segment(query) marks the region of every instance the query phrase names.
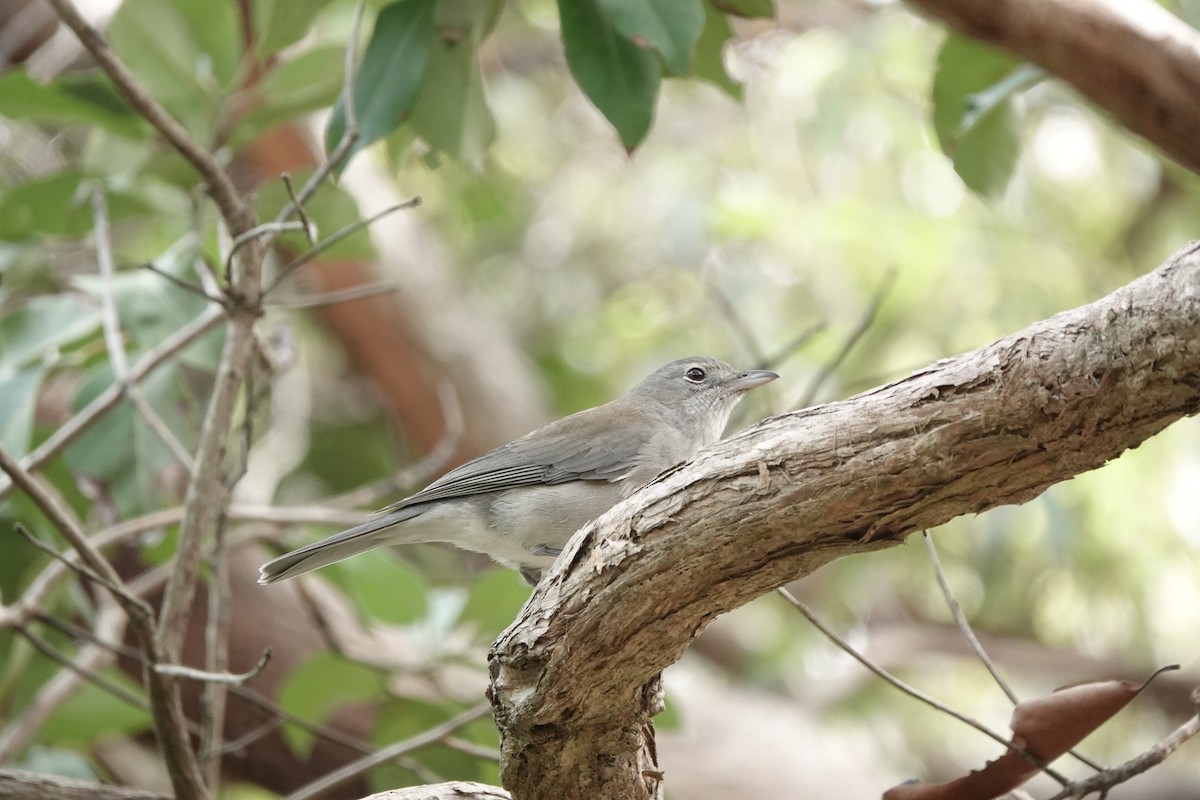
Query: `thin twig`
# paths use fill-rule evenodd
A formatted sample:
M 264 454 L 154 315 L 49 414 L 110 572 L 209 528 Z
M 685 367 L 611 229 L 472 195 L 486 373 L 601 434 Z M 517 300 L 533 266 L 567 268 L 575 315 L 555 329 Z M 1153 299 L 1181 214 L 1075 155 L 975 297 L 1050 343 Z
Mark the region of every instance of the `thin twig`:
M 125 590 L 124 587 L 116 585 L 93 570 L 68 558 L 47 544 L 32 535 L 22 523 L 14 523 L 13 530 L 34 547 L 62 564 L 85 580 L 103 587 L 113 594 L 117 594 Z
M 933 566 L 936 578 L 956 625 L 976 656 L 985 667 L 993 679 L 1012 703 L 1016 705 L 1021 701 L 1003 678 L 975 635 L 950 586 L 943 569 L 931 536 L 924 530 L 922 534 L 928 555 Z M 1104 767 L 1072 749 L 1068 753 L 1094 770 L 1103 771 Z
M 224 273 L 227 281 L 231 281 L 232 267 L 235 256 L 242 247 L 257 239 L 270 236 L 274 239 L 279 233 L 304 229 L 303 222 L 285 221 L 272 221 L 261 223 L 242 233 L 233 237 L 228 251 L 224 257 Z
M 142 649 L 147 663 L 154 664 L 164 661 L 157 639 L 153 615 L 146 602 L 128 591 L 114 568 L 84 534 L 81 525 L 70 508 L 54 490 L 22 468 L 4 449 L 0 447 L 0 467 L 46 516 L 63 537 L 73 546 L 86 566 L 106 580 L 106 584 L 115 588 L 112 595 L 128 616 L 135 637 Z M 146 684 L 158 739 L 178 800 L 203 800 L 207 797 L 194 753 L 191 747 L 178 693 L 167 676 L 159 676 L 149 669 L 146 673 Z
M 205 671 L 188 675 L 194 679 L 198 673 L 204 675 L 205 682 L 201 714 L 201 732 L 199 752 L 208 756 L 199 756 L 209 788 L 214 790 L 219 786 L 228 695 L 225 688 L 232 682 L 248 680 L 263 669 L 270 659 L 271 649 L 265 648 L 258 664 L 246 675 L 233 675 L 227 672 L 229 644 L 228 638 L 231 588 L 229 579 L 228 550 L 225 544 L 225 525 L 217 526 L 208 560 L 209 572 L 207 587 L 207 614 L 205 630 Z
M 52 459 L 84 433 L 106 413 L 118 404 L 123 396 L 123 389 L 118 385 L 112 384 L 73 417 L 61 426 L 40 445 L 22 459 L 20 463 L 23 469 L 35 471 Z M 224 310 L 217 306 L 210 306 L 191 322 L 147 352 L 131 368 L 128 375 L 130 384 L 136 384 L 196 340 L 216 327 L 225 317 Z M 0 500 L 11 492 L 13 485 L 10 480 L 0 481 Z
M 483 702 L 433 728 L 379 750 L 363 758 L 345 765 L 287 795 L 285 800 L 308 800 L 349 781 L 380 765 L 396 759 L 410 752 L 441 741 L 455 730 L 489 713 L 491 709 L 490 703 Z
M 314 736 L 363 755 L 373 752 L 374 748 L 367 743 L 329 727 L 311 722 L 293 714 L 261 694 L 244 686 L 230 685 L 230 691 L 241 699 L 272 715 L 270 722 L 272 728 L 284 723 L 303 729 Z M 136 649 L 124 646 L 118 639 L 101 639 L 92 632 L 43 613 L 38 619 L 70 636 L 87 641 L 120 656 L 133 659 L 144 663 L 142 654 Z M 221 749 L 226 753 L 230 752 L 236 743 L 230 743 Z
M 384 217 L 401 210 L 415 208 L 423 202 L 419 196 L 407 201 L 388 207 L 365 219 L 349 224 L 305 252 L 280 269 L 275 277 L 267 286 L 263 293 L 265 297 L 276 289 L 290 274 L 349 236 L 373 224 Z
M 191 455 L 154 409 L 142 396 L 138 387 L 129 380 L 129 369 L 116 301 L 115 269 L 107 206 L 103 189 L 98 183 L 93 191 L 94 236 L 101 282 L 101 317 L 105 343 L 116 385 L 122 389 L 135 409 L 180 463 L 191 471 Z
M 43 513 L 55 528 L 80 555 L 89 572 L 94 574 L 98 582 L 112 593 L 131 615 L 138 614 L 149 617 L 152 611 L 145 601 L 128 593 L 123 582 L 113 567 L 85 536 L 80 523 L 62 497 L 50 486 L 20 467 L 17 462 L 4 448 L 0 447 L 0 467 Z M 32 538 L 28 538 L 40 547 L 41 543 Z M 28 533 L 18 525 L 19 532 Z
M 808 407 L 813 403 L 822 385 L 838 368 L 873 323 L 880 309 L 896 280 L 896 269 L 889 268 L 878 285 L 871 301 L 835 355 L 816 375 L 795 408 Z
M 281 177 L 289 198 L 295 208 L 310 246 L 314 246 L 317 242 L 319 234 L 316 224 L 309 218 L 303 205 L 298 199 L 289 173 L 284 172 Z
M 72 672 L 86 682 L 94 684 L 109 694 L 134 707 L 149 712 L 149 706 L 144 698 L 131 692 L 98 673 L 93 665 L 81 662 L 79 657 L 72 659 L 59 652 L 47 642 L 26 628 L 21 628 L 17 631 L 36 649 L 45 656 Z M 96 661 L 109 661 L 108 657 L 102 660 L 97 657 Z M 112 605 L 119 611 L 119 606 Z
M 294 309 L 321 307 L 366 298 L 397 291 L 402 287 L 397 283 L 392 281 L 372 283 L 332 292 L 271 301 L 267 304 L 276 307 Z
M 252 669 L 244 673 L 212 672 L 174 664 L 158 664 L 153 666 L 154 670 L 160 674 L 175 676 L 208 683 L 218 683 L 228 686 L 242 686 L 248 681 L 262 672 L 269 662 L 272 654 L 271 647 L 265 647 L 259 660 Z
M 1200 713 L 1197 713 L 1169 735 L 1146 752 L 1122 764 L 1068 785 L 1049 800 L 1066 800 L 1070 798 L 1081 798 L 1093 793 L 1100 793 L 1101 797 L 1105 796 L 1108 790 L 1161 763 L 1184 743 L 1200 734 Z M 1194 704 L 1200 707 L 1200 689 L 1193 690 L 1192 699 Z
M 205 288 L 198 284 L 191 282 L 160 268 L 152 262 L 147 262 L 142 265 L 144 269 L 158 275 L 177 287 L 203 298 L 208 301 L 224 306 L 227 301 L 223 298 L 211 295 Z
M 832 630 L 822 623 L 811 609 L 782 586 L 775 590 L 824 635 L 837 646 L 873 673 L 909 696 L 970 726 L 1036 765 L 1049 776 L 1064 786 L 1070 784 L 1066 778 L 1050 768 L 1044 761 L 1031 754 L 976 720 L 943 704 L 930 696 L 910 686 L 866 658 Z
M 72 661 L 69 669 L 60 671 L 40 687 L 30 702 L 26 704 L 19 716 L 14 718 L 0 733 L 0 763 L 11 763 L 37 735 L 46 720 L 84 685 L 86 678 L 112 661 L 111 654 L 101 646 L 90 646 L 81 649 Z M 106 638 L 118 640 L 123 636 L 127 618 L 120 605 L 107 596 L 102 595 L 96 600 L 100 610 L 95 619 L 96 630 Z M 30 637 L 27 629 L 21 624 L 14 628 L 39 650 L 39 642 Z M 43 652 L 53 658 L 58 655 Z
M 922 537 L 937 580 L 956 625 L 976 656 L 980 660 L 999 687 L 1015 706 L 1020 700 L 1001 675 L 975 635 L 962 610 L 948 582 L 933 542 L 927 531 L 922 531 Z

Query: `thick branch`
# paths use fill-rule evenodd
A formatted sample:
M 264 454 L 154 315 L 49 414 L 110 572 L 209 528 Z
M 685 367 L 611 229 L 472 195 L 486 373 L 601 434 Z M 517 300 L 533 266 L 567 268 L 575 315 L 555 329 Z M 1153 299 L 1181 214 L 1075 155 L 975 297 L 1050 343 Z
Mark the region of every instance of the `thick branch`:
M 1064 80 L 1109 112 L 1123 125 L 1161 148 L 1165 153 L 1193 171 L 1200 171 L 1200 105 L 1194 101 L 1200 94 L 1200 33 L 1152 0 L 910 0 L 918 6 L 960 32 L 996 46 L 1039 65 Z
M 169 800 L 165 795 L 122 787 L 79 781 L 51 775 L 12 770 L 0 770 L 0 797 L 16 800 Z
M 907 534 L 937 526 L 957 516 L 1030 500 L 1054 484 L 1104 464 L 1182 417 L 1200 412 L 1200 243 L 1193 243 L 1161 268 L 1095 303 L 1054 317 L 978 350 L 938 362 L 904 379 L 843 401 L 779 416 L 715 446 L 691 463 L 659 479 L 579 533 L 491 653 L 493 708 L 501 729 L 504 785 L 519 799 L 592 796 L 653 797 L 659 792 L 653 758 L 654 679 L 712 619 L 841 556 L 899 544 Z

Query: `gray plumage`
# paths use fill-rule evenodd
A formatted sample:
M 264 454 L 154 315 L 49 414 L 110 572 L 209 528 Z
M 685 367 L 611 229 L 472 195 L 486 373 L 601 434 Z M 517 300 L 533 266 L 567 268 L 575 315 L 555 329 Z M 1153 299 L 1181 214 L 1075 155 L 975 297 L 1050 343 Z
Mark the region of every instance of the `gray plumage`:
M 696 357 L 675 361 L 655 371 L 619 399 L 560 419 L 457 467 L 419 492 L 380 511 L 378 518 L 287 554 L 261 566 L 260 584 L 291 578 L 378 546 L 436 541 L 487 554 L 500 563 L 517 569 L 533 584 L 552 563 L 573 532 L 670 467 L 692 458 L 699 449 L 719 438 L 735 405 L 746 391 L 779 377 L 765 370 L 738 371 L 716 358 Z

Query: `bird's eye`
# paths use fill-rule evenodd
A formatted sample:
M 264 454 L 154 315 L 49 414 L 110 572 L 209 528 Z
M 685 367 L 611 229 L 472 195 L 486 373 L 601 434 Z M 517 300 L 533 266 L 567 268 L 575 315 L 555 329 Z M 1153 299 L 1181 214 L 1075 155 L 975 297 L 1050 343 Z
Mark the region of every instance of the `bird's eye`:
M 706 377 L 706 372 L 702 369 L 698 367 L 691 367 L 685 373 L 685 377 L 690 381 L 694 383 L 701 383 Z

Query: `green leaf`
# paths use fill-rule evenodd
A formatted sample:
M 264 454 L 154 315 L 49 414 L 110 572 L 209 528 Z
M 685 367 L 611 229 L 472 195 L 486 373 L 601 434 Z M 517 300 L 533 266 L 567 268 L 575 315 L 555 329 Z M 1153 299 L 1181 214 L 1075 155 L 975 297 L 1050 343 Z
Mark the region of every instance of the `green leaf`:
M 439 37 L 432 47 L 425 73 L 425 84 L 419 93 L 411 115 L 413 130 L 435 149 L 464 162 L 477 171 L 481 169 L 485 152 L 495 138 L 496 126 L 484 92 L 484 81 L 475 44 L 467 41 L 452 42 Z
M 661 78 L 661 64 L 653 51 L 639 46 L 620 34 L 605 15 L 597 0 L 558 0 L 562 35 L 568 66 L 582 90 L 614 127 L 628 150 L 632 150 L 642 141 L 651 124 Z
M 241 62 L 241 37 L 233 3 L 214 3 L 207 0 L 125 0 L 111 22 L 107 34 L 113 48 L 147 90 L 201 141 L 211 139 L 223 124 L 225 93 L 236 81 Z
M 732 28 L 726 16 L 717 10 L 709 0 L 704 3 L 704 26 L 696 44 L 692 70 L 692 75 L 716 84 L 733 97 L 740 100 L 743 93 L 741 84 L 732 79 L 725 68 L 724 53 L 725 45 L 733 36 Z
M 704 26 L 705 16 L 701 0 L 598 0 L 602 11 L 617 32 L 636 44 L 647 43 L 660 53 L 668 75 L 683 76 L 689 72 L 693 48 Z
M 85 746 L 94 744 L 106 736 L 118 733 L 132 733 L 149 730 L 150 718 L 147 712 L 120 699 L 90 682 L 85 682 L 77 692 L 54 712 L 39 731 L 38 741 L 44 744 L 68 744 Z M 135 695 L 141 695 L 141 689 L 116 668 L 103 670 L 104 677 Z
M 28 453 L 38 392 L 43 376 L 43 371 L 39 366 L 11 374 L 0 371 L 0 445 L 9 453 L 18 458 Z
M 506 568 L 494 567 L 471 584 L 466 604 L 461 614 L 461 620 L 475 622 L 482 636 L 494 638 L 512 622 L 530 595 L 530 587 L 524 583 L 516 573 Z
M 22 69 L 14 69 L 0 75 L 0 116 L 57 126 L 95 125 L 125 137 L 139 137 L 147 131 L 147 127 L 140 118 L 129 109 L 106 81 L 99 77 L 100 73 L 64 73 L 49 83 L 41 83 L 34 80 Z
M 236 2 L 214 2 L 210 0 L 170 0 L 184 19 L 201 57 L 196 66 L 198 74 L 203 80 L 211 76 L 216 88 L 223 90 L 233 88 L 240 77 L 245 66 L 244 52 L 240 13 Z
M 723 13 L 744 18 L 772 18 L 776 15 L 773 0 L 712 0 L 714 6 Z
M 78 169 L 68 169 L 17 185 L 0 197 L 0 241 L 30 241 L 42 236 L 80 237 L 92 228 L 93 216 L 90 200 L 90 178 Z M 139 197 L 125 192 L 109 192 L 109 219 L 117 220 L 143 213 L 150 207 Z
M 394 131 L 409 113 L 416 99 L 434 36 L 433 20 L 436 0 L 401 0 L 384 8 L 380 13 L 362 61 L 355 75 L 355 105 L 360 136 L 343 163 L 343 167 L 354 154 Z M 332 152 L 341 140 L 346 126 L 345 97 L 339 99 L 332 113 L 325 135 L 327 151 Z
M 429 587 L 418 572 L 390 554 L 375 551 L 337 563 L 328 570 L 333 581 L 343 589 L 369 623 L 381 621 L 400 625 L 414 622 L 422 618 L 426 611 L 425 597 Z
M 933 123 L 942 149 L 952 160 L 956 171 L 967 186 L 981 195 L 993 196 L 1003 192 L 1014 171 L 1019 153 L 1017 125 L 1011 101 L 1012 89 L 1025 84 L 1011 81 L 1011 77 L 1019 70 L 1020 62 L 1004 53 L 964 37 L 949 35 L 939 52 L 933 88 Z M 997 84 L 1009 88 L 1005 91 L 996 91 Z
M 385 695 L 383 677 L 379 671 L 359 663 L 347 660 L 329 651 L 323 651 L 316 654 L 290 673 L 280 689 L 279 702 L 290 713 L 312 723 L 323 723 L 336 708 L 349 702 L 376 699 Z M 282 734 L 297 755 L 307 756 L 313 741 L 313 735 L 305 730 L 285 723 Z
M 254 27 L 258 38 L 257 50 L 260 55 L 268 55 L 278 51 L 300 40 L 309 30 L 317 13 L 327 5 L 331 0 L 256 0 L 253 6 Z
M 92 334 L 100 328 L 100 314 L 96 305 L 85 302 L 80 295 L 67 293 L 33 298 L 0 317 L 0 375 L 11 375 L 28 367 L 35 366 L 57 350 Z
M 343 83 L 344 52 L 340 46 L 326 46 L 312 49 L 275 65 L 253 89 L 258 103 L 240 122 L 235 132 L 237 141 L 248 143 L 270 128 L 305 113 L 330 106 L 337 98 Z

